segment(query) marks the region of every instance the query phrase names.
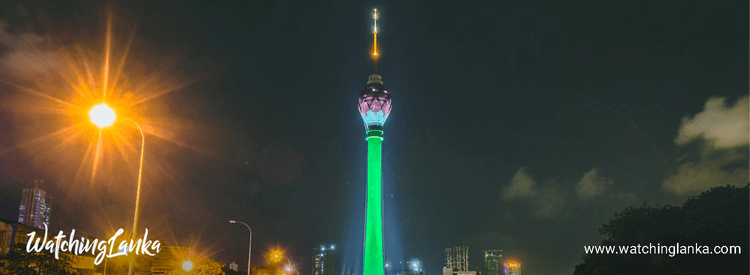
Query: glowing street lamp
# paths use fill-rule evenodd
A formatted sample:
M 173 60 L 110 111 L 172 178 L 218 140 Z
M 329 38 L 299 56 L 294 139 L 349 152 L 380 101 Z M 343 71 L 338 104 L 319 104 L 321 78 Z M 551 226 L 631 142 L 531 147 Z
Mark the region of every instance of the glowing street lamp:
M 100 128 L 104 128 L 112 125 L 116 119 L 116 115 L 113 109 L 106 104 L 102 103 L 93 107 L 90 111 L 89 114 L 90 121 L 96 125 Z
M 194 265 L 191 261 L 187 260 L 189 261 L 185 261 L 182 263 L 182 267 L 185 271 L 189 271 L 193 269 Z
M 278 249 L 273 249 L 270 253 L 270 261 L 275 264 L 278 264 L 283 258 L 284 260 L 284 253 L 282 250 Z
M 93 107 L 92 108 L 89 113 L 89 117 L 90 121 L 101 129 L 112 125 L 115 121 L 117 117 L 115 111 L 104 102 Z M 145 145 L 145 136 L 141 127 L 141 126 L 134 121 L 128 120 L 131 122 L 139 129 L 142 139 L 138 178 L 136 200 L 135 206 L 132 239 L 135 239 L 136 235 L 139 213 L 139 206 L 142 176 Z M 133 263 L 133 258 L 131 254 L 128 270 L 128 275 L 132 275 Z
M 271 255 L 273 256 L 272 260 L 279 261 L 283 258 L 284 259 L 286 259 L 288 264 L 284 267 L 284 269 L 285 273 L 289 274 L 294 272 L 298 275 L 299 275 L 299 273 L 294 267 L 291 262 L 289 258 L 283 256 L 283 251 L 278 249 L 274 249 L 273 251 L 272 249 Z
M 235 223 L 240 223 L 245 225 L 248 229 L 250 233 L 250 236 L 248 252 L 248 264 L 247 275 L 250 275 L 251 267 L 251 255 L 252 235 L 252 231 L 250 227 L 245 223 L 240 221 L 230 220 L 230 223 L 234 224 Z
M 289 260 L 287 258 L 288 264 L 284 269 L 286 273 L 291 273 L 293 272 L 299 275 L 299 273 L 294 267 Z

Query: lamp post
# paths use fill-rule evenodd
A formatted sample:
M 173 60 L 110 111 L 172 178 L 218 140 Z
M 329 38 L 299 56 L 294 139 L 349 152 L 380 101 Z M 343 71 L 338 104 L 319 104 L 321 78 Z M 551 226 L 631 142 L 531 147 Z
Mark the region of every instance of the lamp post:
M 250 275 L 251 267 L 251 255 L 252 235 L 252 231 L 250 227 L 245 223 L 240 221 L 230 220 L 230 223 L 234 224 L 235 223 L 240 223 L 246 226 L 248 229 L 250 233 L 249 245 L 248 252 L 248 264 L 247 275 Z
M 95 106 L 90 110 L 89 115 L 90 120 L 101 129 L 112 125 L 116 119 L 116 114 L 113 109 L 104 103 Z M 139 214 L 139 207 L 141 186 L 145 145 L 145 136 L 141 127 L 141 126 L 134 121 L 130 120 L 139 130 L 142 138 L 141 149 L 137 187 L 136 201 L 135 206 L 133 228 L 131 240 L 135 239 Z M 128 275 L 132 275 L 133 263 L 134 256 L 131 254 L 128 269 Z

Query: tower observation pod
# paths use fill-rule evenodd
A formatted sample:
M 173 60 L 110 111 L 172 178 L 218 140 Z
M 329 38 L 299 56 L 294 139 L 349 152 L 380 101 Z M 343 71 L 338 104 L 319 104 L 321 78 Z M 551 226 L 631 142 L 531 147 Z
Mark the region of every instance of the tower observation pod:
M 384 275 L 383 230 L 381 163 L 381 152 L 383 137 L 383 126 L 388 118 L 391 111 L 391 98 L 383 83 L 381 76 L 374 72 L 369 78 L 365 87 L 361 92 L 358 102 L 358 109 L 364 123 L 368 147 L 367 156 L 367 174 L 366 205 L 363 275 Z M 376 8 L 373 12 L 373 27 L 374 43 L 372 56 L 375 65 L 379 56 L 377 49 L 377 25 L 378 13 Z

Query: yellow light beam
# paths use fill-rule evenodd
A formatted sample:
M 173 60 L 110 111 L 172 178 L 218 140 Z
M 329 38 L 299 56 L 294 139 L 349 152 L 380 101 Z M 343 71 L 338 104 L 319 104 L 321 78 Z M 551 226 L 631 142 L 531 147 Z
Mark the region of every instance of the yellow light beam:
M 373 45 L 373 51 L 372 55 L 375 60 L 377 60 L 378 56 L 377 45 L 377 40 L 378 24 L 377 26 L 378 14 L 377 9 L 373 9 L 372 15 L 373 21 L 373 38 L 374 36 Z

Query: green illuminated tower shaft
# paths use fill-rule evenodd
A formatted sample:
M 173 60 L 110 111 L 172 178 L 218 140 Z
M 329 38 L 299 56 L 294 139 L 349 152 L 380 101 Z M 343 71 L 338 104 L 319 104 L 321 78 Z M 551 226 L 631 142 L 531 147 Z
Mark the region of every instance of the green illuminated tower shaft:
M 368 152 L 367 167 L 367 193 L 365 231 L 364 262 L 364 275 L 380 275 L 384 274 L 383 242 L 382 217 L 381 151 L 382 139 L 382 131 L 378 130 L 369 130 L 367 133 Z
M 363 275 L 384 275 L 384 268 L 382 192 L 381 169 L 382 129 L 391 112 L 391 101 L 390 96 L 383 83 L 381 76 L 375 73 L 370 75 L 367 84 L 360 94 L 358 102 L 358 109 L 367 132 L 368 153 L 367 166 L 367 182 L 365 230 Z M 377 50 L 377 25 L 378 13 L 376 8 L 372 13 L 373 25 L 373 50 L 372 55 L 376 71 L 379 54 Z

